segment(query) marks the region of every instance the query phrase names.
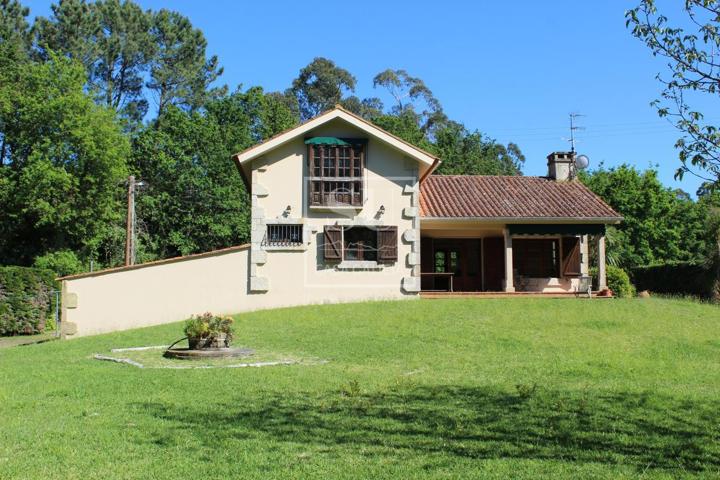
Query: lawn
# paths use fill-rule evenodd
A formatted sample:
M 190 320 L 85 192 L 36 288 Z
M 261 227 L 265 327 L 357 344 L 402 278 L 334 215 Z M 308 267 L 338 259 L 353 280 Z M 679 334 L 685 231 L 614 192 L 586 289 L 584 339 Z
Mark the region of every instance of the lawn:
M 169 344 L 181 336 L 181 323 L 74 340 L 0 349 L 0 478 L 86 479 L 271 478 L 718 478 L 720 474 L 720 307 L 683 300 L 459 299 L 316 306 L 237 315 L 237 345 L 251 347 L 278 358 L 309 358 L 329 361 L 258 368 L 173 369 L 141 368 L 91 359 L 116 347 Z

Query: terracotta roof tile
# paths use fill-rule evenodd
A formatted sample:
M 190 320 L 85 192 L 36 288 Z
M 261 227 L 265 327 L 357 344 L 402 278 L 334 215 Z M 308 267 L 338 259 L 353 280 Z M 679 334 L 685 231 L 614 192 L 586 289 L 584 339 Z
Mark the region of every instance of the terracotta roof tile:
M 508 218 L 557 219 L 562 218 L 582 220 L 602 219 L 609 221 L 619 221 L 622 217 L 579 181 L 559 182 L 543 177 L 515 176 L 474 176 L 452 175 L 430 175 L 421 184 L 420 208 L 422 217 L 447 218 Z

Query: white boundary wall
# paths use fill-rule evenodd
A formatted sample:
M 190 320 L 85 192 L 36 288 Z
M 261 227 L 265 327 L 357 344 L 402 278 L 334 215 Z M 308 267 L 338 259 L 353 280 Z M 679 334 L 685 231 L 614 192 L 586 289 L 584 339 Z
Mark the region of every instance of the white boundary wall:
M 261 309 L 320 303 L 332 303 L 381 299 L 416 298 L 417 296 L 403 293 L 399 288 L 391 289 L 381 283 L 375 288 L 353 288 L 349 285 L 339 289 L 337 285 L 307 286 L 301 272 L 294 269 L 278 283 L 280 288 L 264 293 L 252 293 L 248 291 L 249 263 L 249 246 L 240 246 L 207 253 L 62 278 L 62 310 L 61 325 L 64 337 L 71 338 L 181 321 L 193 315 L 209 311 L 216 314 L 228 314 Z M 359 275 L 377 275 L 377 272 L 358 272 Z M 310 253 L 298 252 L 301 259 Z

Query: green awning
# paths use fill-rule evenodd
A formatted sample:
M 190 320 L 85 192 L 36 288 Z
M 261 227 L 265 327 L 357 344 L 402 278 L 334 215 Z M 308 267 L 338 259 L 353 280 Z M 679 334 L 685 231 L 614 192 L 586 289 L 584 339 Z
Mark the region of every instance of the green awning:
M 305 144 L 320 145 L 334 145 L 347 146 L 352 145 L 345 140 L 335 137 L 313 137 L 305 140 Z
M 584 235 L 588 234 L 592 235 L 601 234 L 605 234 L 605 224 L 509 224 L 508 228 L 510 235 Z

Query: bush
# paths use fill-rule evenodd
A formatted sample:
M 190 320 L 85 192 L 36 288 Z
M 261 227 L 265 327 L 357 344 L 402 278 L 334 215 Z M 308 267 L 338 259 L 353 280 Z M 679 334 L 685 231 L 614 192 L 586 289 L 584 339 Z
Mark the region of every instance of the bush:
M 622 268 L 610 265 L 607 265 L 606 270 L 606 279 L 608 288 L 612 291 L 615 296 L 620 298 L 633 297 L 636 291 L 627 273 Z M 592 268 L 590 273 L 594 280 L 594 283 L 597 284 L 598 278 L 598 272 L 596 267 Z
M 54 279 L 54 273 L 50 271 L 41 269 L 13 266 L 0 267 L 0 336 L 39 333 L 45 330 L 46 322 L 51 311 L 53 298 L 52 291 L 57 289 L 57 284 Z
M 65 276 L 83 272 L 84 268 L 81 262 L 75 254 L 75 253 L 69 250 L 59 250 L 61 251 L 51 252 L 35 258 L 34 267 L 52 271 L 58 276 Z
M 701 263 L 679 262 L 637 267 L 631 269 L 631 275 L 638 289 L 659 293 L 674 295 L 686 295 L 717 300 L 720 293 L 720 270 L 717 259 L 715 262 Z
M 205 314 L 194 316 L 185 323 L 184 332 L 188 338 L 191 348 L 198 344 L 198 340 L 203 340 L 202 344 L 211 343 L 221 334 L 225 334 L 228 343 L 232 340 L 233 334 L 233 319 L 228 316 L 218 316 L 207 312 Z

